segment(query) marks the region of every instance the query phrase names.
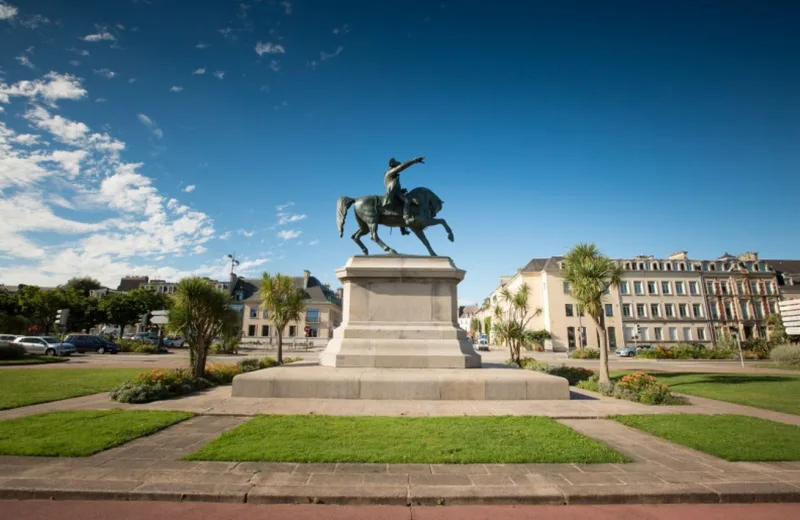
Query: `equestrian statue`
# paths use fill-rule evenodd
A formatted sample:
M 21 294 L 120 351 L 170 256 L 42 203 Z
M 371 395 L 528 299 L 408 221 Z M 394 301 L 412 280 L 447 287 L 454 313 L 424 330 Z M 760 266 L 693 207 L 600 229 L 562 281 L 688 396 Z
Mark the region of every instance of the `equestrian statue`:
M 384 176 L 385 195 L 368 195 L 355 199 L 348 197 L 340 197 L 337 202 L 337 224 L 340 238 L 343 236 L 345 219 L 349 208 L 354 205 L 355 218 L 359 228 L 351 237 L 361 249 L 364 255 L 370 254 L 360 238 L 367 235 L 385 251 L 391 254 L 399 253 L 384 243 L 377 234 L 378 225 L 383 225 L 391 228 L 398 227 L 403 235 L 413 232 L 426 247 L 432 257 L 436 255 L 423 231 L 428 227 L 440 224 L 446 229 L 448 239 L 452 242 L 454 238 L 453 232 L 445 220 L 435 216 L 442 210 L 443 202 L 433 191 L 421 186 L 410 191 L 400 188 L 400 173 L 415 164 L 424 164 L 424 157 L 420 157 L 401 163 L 393 158 L 389 160 L 389 167 Z

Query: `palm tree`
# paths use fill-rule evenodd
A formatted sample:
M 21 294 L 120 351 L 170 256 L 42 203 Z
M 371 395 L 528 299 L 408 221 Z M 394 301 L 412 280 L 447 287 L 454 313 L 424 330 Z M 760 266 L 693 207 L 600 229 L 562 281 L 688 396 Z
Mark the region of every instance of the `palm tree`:
M 500 305 L 494 307 L 494 330 L 497 338 L 509 347 L 510 359 L 515 364 L 520 365 L 521 359 L 521 351 L 523 347 L 529 350 L 532 346 L 533 336 L 527 326 L 531 319 L 542 314 L 542 309 L 538 308 L 531 313 L 529 311 L 529 286 L 524 282 L 515 293 L 504 287 L 499 294 Z
M 284 329 L 290 321 L 300 321 L 305 309 L 305 301 L 306 295 L 304 290 L 296 288 L 291 277 L 278 273 L 272 276 L 264 271 L 258 294 L 262 301 L 261 308 L 266 311 L 273 322 L 277 332 L 277 362 L 282 365 L 282 342 Z
M 173 333 L 182 335 L 189 345 L 192 376 L 199 379 L 204 376 L 207 353 L 212 341 L 233 318 L 237 311 L 230 308 L 231 298 L 229 294 L 216 288 L 209 280 L 201 277 L 189 277 L 181 280 L 177 287 L 172 307 L 168 312 L 168 329 Z
M 564 279 L 569 285 L 571 294 L 577 303 L 577 312 L 581 313 L 585 311 L 592 319 L 601 332 L 600 364 L 599 383 L 607 385 L 610 381 L 608 362 L 607 341 L 603 296 L 608 292 L 609 288 L 618 286 L 622 275 L 622 267 L 609 258 L 601 254 L 594 244 L 581 243 L 573 247 L 563 258 Z

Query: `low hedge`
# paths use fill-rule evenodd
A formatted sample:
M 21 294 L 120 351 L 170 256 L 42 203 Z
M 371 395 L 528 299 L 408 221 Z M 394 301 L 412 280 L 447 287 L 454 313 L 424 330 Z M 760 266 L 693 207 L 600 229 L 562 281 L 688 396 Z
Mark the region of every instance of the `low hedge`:
M 659 382 L 654 376 L 641 372 L 636 372 L 625 376 L 617 381 L 612 381 L 607 384 L 600 384 L 597 375 L 578 383 L 576 387 L 599 393 L 603 395 L 649 405 L 678 405 L 687 404 L 686 399 L 673 395 L 667 386 Z
M 26 354 L 24 347 L 20 345 L 8 342 L 0 342 L 0 360 L 15 360 L 24 358 Z
M 575 359 L 600 359 L 600 350 L 593 348 L 586 348 L 582 350 L 576 350 L 569 355 L 570 358 Z
M 796 368 L 800 368 L 800 345 L 794 344 L 785 344 L 773 348 L 770 353 L 770 359 L 777 363 L 778 365 Z
M 158 346 L 136 341 L 123 339 L 119 339 L 116 343 L 121 352 L 128 352 L 148 354 L 155 354 L 159 352 Z
M 738 352 L 732 350 L 721 348 L 712 348 L 701 345 L 685 344 L 678 344 L 672 347 L 668 347 L 660 345 L 653 349 L 641 350 L 637 353 L 637 357 L 643 359 L 733 359 L 738 357 Z

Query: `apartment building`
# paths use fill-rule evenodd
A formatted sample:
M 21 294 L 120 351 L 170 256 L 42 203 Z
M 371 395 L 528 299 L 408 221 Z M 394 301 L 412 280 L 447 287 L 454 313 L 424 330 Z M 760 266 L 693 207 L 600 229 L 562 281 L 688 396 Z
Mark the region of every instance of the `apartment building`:
M 303 276 L 293 277 L 295 287 L 303 289 L 306 294 L 306 308 L 302 319 L 296 322 L 290 322 L 284 331 L 284 338 L 331 338 L 334 329 L 340 325 L 342 318 L 342 296 L 340 291 L 333 292 L 328 284 L 323 284 L 306 269 Z M 242 341 L 247 342 L 266 342 L 271 343 L 276 340 L 277 332 L 267 310 L 260 309 L 261 300 L 258 296 L 259 279 L 238 278 L 234 276 L 234 306 L 242 312 Z
M 475 317 L 479 309 L 477 305 L 468 305 L 466 306 L 459 306 L 458 311 L 458 323 L 460 328 L 464 330 L 469 334 L 470 332 L 470 327 L 472 319 Z
M 793 300 L 800 299 L 800 260 L 770 260 L 768 259 L 763 261 L 768 264 L 775 272 L 777 279 L 780 296 L 780 300 Z
M 763 321 L 767 314 L 778 311 L 779 288 L 775 270 L 768 261 L 759 260 L 757 253 L 749 252 L 736 256 L 725 254 L 714 260 L 692 260 L 686 251 L 678 251 L 665 258 L 645 256 L 617 260 L 624 270 L 619 287 L 609 289 L 604 309 L 609 348 L 638 343 L 672 344 L 689 342 L 713 345 L 723 335 L 736 331 L 741 339 L 766 338 L 766 331 Z M 523 283 L 527 283 L 530 290 L 529 302 L 531 317 L 528 329 L 547 329 L 553 338 L 549 347 L 556 351 L 575 348 L 583 342 L 584 346 L 596 347 L 600 345 L 600 331 L 589 317 L 578 315 L 577 306 L 563 277 L 562 256 L 545 258 L 534 258 L 514 275 L 501 277 L 500 285 L 489 295 L 489 307 L 478 312 L 480 318 L 493 315 L 495 306 L 503 308 L 501 290 L 507 289 L 513 292 Z M 784 267 L 800 271 L 800 262 Z M 532 316 L 538 308 L 542 310 L 538 316 Z
M 171 295 L 177 291 L 178 282 L 170 282 L 158 279 L 153 279 L 141 285 L 141 287 L 152 289 L 159 293 Z M 213 283 L 218 290 L 229 291 L 230 287 L 230 281 L 219 281 L 206 278 Z

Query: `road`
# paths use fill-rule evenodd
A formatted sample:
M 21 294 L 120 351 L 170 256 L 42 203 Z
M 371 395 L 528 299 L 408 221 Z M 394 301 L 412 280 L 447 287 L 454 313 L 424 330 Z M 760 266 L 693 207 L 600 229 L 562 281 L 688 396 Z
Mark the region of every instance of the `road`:
M 33 501 L 0 501 L 0 520 L 71 520 L 77 518 L 84 520 L 151 520 L 156 517 L 174 520 L 253 520 L 257 519 L 328 520 L 476 520 L 594 520 L 679 520 L 699 518 L 706 520 L 781 520 L 800 517 L 800 504 L 666 505 L 602 506 L 455 506 L 433 507 L 290 505 L 143 502 Z

